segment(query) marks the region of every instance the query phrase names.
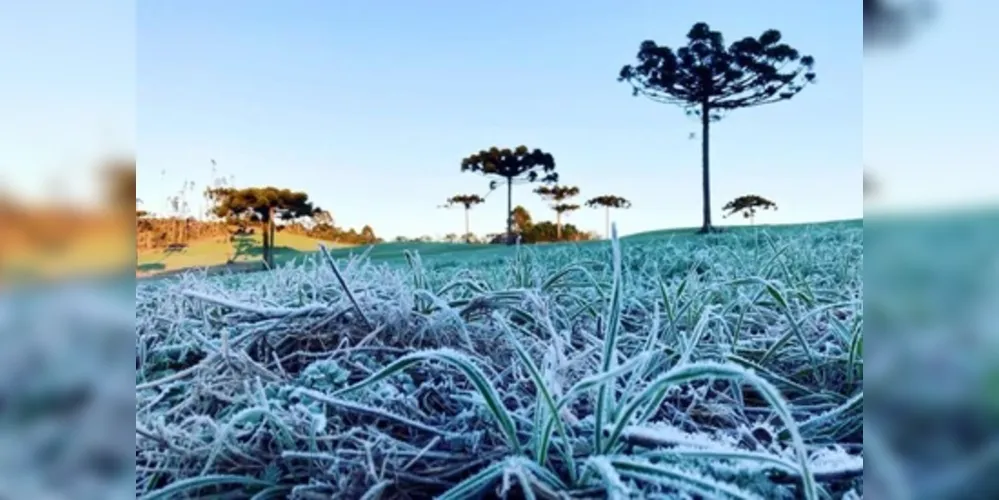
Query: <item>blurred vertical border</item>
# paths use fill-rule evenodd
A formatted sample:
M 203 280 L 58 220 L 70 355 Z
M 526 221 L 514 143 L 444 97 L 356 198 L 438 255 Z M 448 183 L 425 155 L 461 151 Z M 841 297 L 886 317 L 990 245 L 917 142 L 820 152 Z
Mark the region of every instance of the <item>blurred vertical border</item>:
M 999 499 L 999 270 L 999 199 L 956 208 L 927 208 L 918 213 L 895 211 L 891 214 L 865 208 L 864 258 L 865 356 L 865 496 L 881 499 Z M 864 53 L 885 61 L 907 55 L 957 4 L 864 0 Z M 934 43 L 954 43 L 954 50 L 979 50 L 988 59 L 990 33 L 979 33 L 984 39 L 978 48 L 957 45 L 961 42 L 936 39 Z M 904 120 L 925 120 L 916 102 Z M 898 86 L 921 75 L 896 75 Z M 880 140 L 865 128 L 865 146 Z M 877 165 L 865 167 L 865 174 L 877 179 Z M 891 180 L 878 180 L 878 189 L 891 189 Z M 925 72 L 942 71 L 933 64 L 926 64 Z M 962 156 L 959 145 L 955 145 L 954 159 Z M 876 189 L 864 195 L 878 196 Z M 875 96 L 865 95 L 865 104 Z M 921 148 L 917 140 L 910 147 Z
M 130 213 L 135 190 L 135 2 L 131 0 L 96 0 L 85 2 L 40 0 L 33 2 L 7 2 L 0 11 L 0 61 L 5 72 L 0 87 L 0 209 L 0 499 L 113 499 L 134 497 L 134 385 L 127 376 L 134 371 L 134 275 L 129 274 L 134 261 L 134 214 Z

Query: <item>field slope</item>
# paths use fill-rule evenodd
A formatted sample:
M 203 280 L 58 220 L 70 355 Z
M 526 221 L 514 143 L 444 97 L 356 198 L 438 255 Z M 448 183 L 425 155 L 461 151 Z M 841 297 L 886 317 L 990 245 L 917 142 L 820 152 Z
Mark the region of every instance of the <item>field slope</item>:
M 180 270 L 224 266 L 233 254 L 233 245 L 225 238 L 215 238 L 191 242 L 184 250 L 173 252 L 160 249 L 138 253 L 136 261 L 136 276 L 144 276 Z M 305 254 L 310 254 L 316 251 L 320 243 L 324 244 L 328 247 L 338 247 L 343 245 L 311 238 L 303 235 L 278 233 L 276 240 L 275 255 L 275 265 L 280 266 L 300 258 Z M 262 261 L 262 242 L 260 234 L 243 238 L 243 248 L 241 254 L 234 259 L 235 267 L 262 269 L 259 265 Z

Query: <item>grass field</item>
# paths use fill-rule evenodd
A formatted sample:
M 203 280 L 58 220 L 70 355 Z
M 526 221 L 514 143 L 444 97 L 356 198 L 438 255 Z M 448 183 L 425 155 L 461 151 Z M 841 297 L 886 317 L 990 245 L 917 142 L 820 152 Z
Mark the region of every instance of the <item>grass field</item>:
M 207 279 L 195 273 L 136 285 L 136 495 L 142 499 L 186 496 L 396 498 L 556 497 L 570 492 L 575 498 L 816 498 L 863 493 L 863 391 L 862 222 L 852 221 L 819 225 L 736 229 L 719 235 L 691 236 L 687 230 L 646 233 L 608 242 L 520 247 L 419 244 L 387 244 L 315 254 L 273 271 Z
M 143 276 L 185 269 L 192 269 L 225 265 L 233 253 L 233 246 L 225 237 L 192 242 L 184 251 L 170 252 L 160 249 L 138 253 L 136 261 L 136 275 Z M 280 266 L 301 258 L 303 254 L 313 254 L 321 242 L 329 247 L 337 247 L 335 243 L 325 242 L 302 235 L 278 233 L 274 257 L 275 265 Z M 246 251 L 235 259 L 236 268 L 261 262 L 262 256 L 262 240 L 260 235 L 244 237 L 247 246 Z

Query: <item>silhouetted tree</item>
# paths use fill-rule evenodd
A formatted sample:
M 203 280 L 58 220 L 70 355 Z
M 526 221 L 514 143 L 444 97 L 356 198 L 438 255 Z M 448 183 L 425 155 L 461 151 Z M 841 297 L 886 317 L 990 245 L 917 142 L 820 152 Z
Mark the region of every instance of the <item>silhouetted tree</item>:
M 586 202 L 587 206 L 592 208 L 603 207 L 605 210 L 605 217 L 606 237 L 610 239 L 610 221 L 609 212 L 611 208 L 620 209 L 628 209 L 632 206 L 630 201 L 622 197 L 611 195 L 603 195 L 591 199 Z
M 562 214 L 578 209 L 578 205 L 563 204 L 562 202 L 578 195 L 580 191 L 578 187 L 574 186 L 566 186 L 555 185 L 551 186 L 540 186 L 533 191 L 544 199 L 555 203 L 552 207 L 556 214 L 556 232 L 558 239 L 561 239 L 561 232 L 562 224 L 561 220 Z
M 563 225 L 562 221 L 563 217 L 574 211 L 578 210 L 581 207 L 577 204 L 560 203 L 552 206 L 552 208 L 556 213 L 556 240 L 560 241 L 563 235 L 562 232 Z
M 469 213 L 472 207 L 478 204 L 484 203 L 484 199 L 478 195 L 469 195 L 457 195 L 453 196 L 446 201 L 445 207 L 451 207 L 460 206 L 464 208 L 465 225 L 465 229 L 464 233 L 467 235 L 470 234 L 470 230 Z M 471 242 L 471 240 L 466 240 L 467 244 Z
M 726 47 L 721 33 L 710 29 L 708 24 L 700 22 L 693 25 L 687 36 L 687 45 L 674 50 L 650 40 L 642 42 L 637 56 L 638 64 L 624 66 L 619 73 L 619 81 L 626 81 L 632 86 L 634 95 L 642 95 L 654 101 L 680 106 L 690 115 L 701 118 L 703 220 L 701 232 L 712 232 L 709 171 L 709 134 L 710 122 L 720 119 L 723 113 L 737 109 L 768 104 L 790 99 L 815 80 L 814 57 L 801 56 L 797 50 L 781 42 L 781 32 L 772 29 L 766 31 L 757 38 L 746 37 Z
M 512 149 L 503 149 L 493 148 L 473 154 L 463 159 L 461 163 L 461 171 L 477 172 L 489 176 L 499 177 L 506 182 L 507 188 L 508 215 L 506 227 L 508 243 L 513 245 L 512 188 L 515 183 L 526 183 L 541 182 L 547 184 L 552 184 L 558 182 L 558 176 L 555 170 L 555 162 L 552 155 L 539 149 L 531 150 L 522 145 Z M 492 181 L 489 189 L 495 189 L 498 185 L 498 181 Z
M 271 187 L 237 189 L 229 187 L 215 188 L 211 192 L 213 203 L 213 214 L 220 217 L 235 218 L 246 216 L 263 223 L 265 227 L 263 233 L 263 248 L 264 260 L 268 266 L 273 267 L 273 253 L 276 219 L 288 220 L 315 215 L 319 210 L 310 202 L 307 193 Z
M 723 210 L 729 212 L 723 216 L 728 217 L 737 213 L 742 213 L 744 217 L 749 219 L 752 225 L 754 224 L 756 214 L 758 210 L 777 210 L 777 205 L 772 201 L 757 195 L 744 195 L 738 197 L 724 205 Z

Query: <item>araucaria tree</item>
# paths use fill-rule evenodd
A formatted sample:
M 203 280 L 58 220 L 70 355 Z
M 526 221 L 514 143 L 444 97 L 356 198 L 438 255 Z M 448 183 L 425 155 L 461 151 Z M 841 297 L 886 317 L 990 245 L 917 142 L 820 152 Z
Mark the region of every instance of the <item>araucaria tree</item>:
M 693 25 L 687 36 L 687 44 L 675 50 L 667 46 L 661 46 L 650 40 L 642 42 L 637 57 L 637 64 L 624 66 L 619 73 L 619 81 L 626 81 L 632 86 L 634 95 L 642 95 L 654 101 L 682 107 L 690 115 L 698 117 L 701 121 L 703 218 L 701 232 L 712 232 L 709 172 L 709 130 L 711 122 L 720 119 L 725 112 L 789 100 L 815 80 L 814 57 L 800 55 L 796 49 L 784 43 L 780 32 L 772 29 L 764 32 L 757 38 L 746 37 L 726 47 L 721 33 L 710 29 L 708 24 L 701 22 Z
M 491 188 L 497 187 L 500 182 L 505 181 L 507 188 L 507 216 L 506 231 L 508 244 L 514 244 L 513 231 L 512 190 L 513 184 L 540 182 L 546 184 L 555 184 L 558 180 L 558 175 L 555 171 L 555 162 L 552 155 L 539 149 L 531 150 L 522 145 L 512 149 L 499 149 L 495 147 L 471 155 L 461 160 L 461 172 L 469 171 L 500 178 L 489 183 Z
M 613 195 L 603 195 L 591 199 L 586 202 L 586 206 L 593 208 L 602 207 L 605 209 L 605 219 L 606 233 L 608 240 L 610 237 L 610 219 L 609 212 L 611 208 L 620 209 L 627 209 L 631 207 L 631 202 L 626 199 L 625 198 Z
M 548 186 L 542 185 L 533 191 L 544 199 L 556 203 L 551 207 L 556 213 L 556 229 L 557 239 L 561 240 L 562 228 L 562 214 L 577 210 L 580 206 L 561 202 L 579 195 L 580 189 L 575 186 L 564 186 L 556 185 Z
M 273 254 L 276 219 L 291 220 L 301 217 L 312 216 L 322 211 L 310 202 L 307 193 L 271 187 L 235 189 L 237 188 L 222 187 L 209 191 L 214 204 L 213 215 L 230 219 L 248 218 L 263 223 L 263 255 L 265 263 L 270 267 L 274 267 Z
M 755 221 L 755 217 L 758 210 L 777 210 L 777 205 L 772 201 L 757 195 L 743 195 L 729 202 L 722 209 L 728 213 L 723 216 L 727 217 L 741 212 L 745 218 L 749 219 L 752 225 Z
M 560 241 L 562 240 L 562 222 L 563 214 L 567 215 L 572 212 L 577 210 L 581 207 L 576 204 L 559 203 L 552 206 L 552 208 L 556 213 L 556 239 Z
M 450 207 L 460 206 L 464 208 L 465 224 L 465 230 L 464 232 L 466 243 L 471 243 L 471 236 L 469 220 L 469 212 L 474 206 L 482 203 L 485 201 L 481 196 L 472 194 L 474 195 L 457 195 L 453 196 L 447 200 L 445 206 Z

